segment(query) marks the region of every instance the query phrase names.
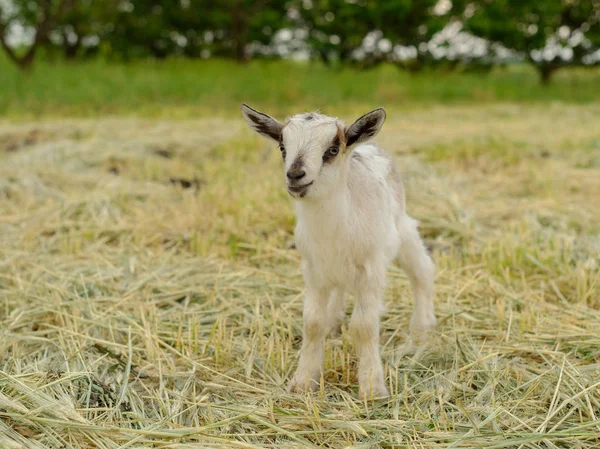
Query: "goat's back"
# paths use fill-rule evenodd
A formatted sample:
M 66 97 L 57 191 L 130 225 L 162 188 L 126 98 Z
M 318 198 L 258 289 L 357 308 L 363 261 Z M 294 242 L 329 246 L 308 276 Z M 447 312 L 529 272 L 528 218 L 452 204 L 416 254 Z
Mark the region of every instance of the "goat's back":
M 357 193 L 357 198 L 364 198 L 365 202 L 381 206 L 385 204 L 399 217 L 405 214 L 405 195 L 403 183 L 391 157 L 385 150 L 373 143 L 367 143 L 358 146 L 353 150 L 349 177 L 352 190 Z M 386 198 L 391 195 L 389 199 L 394 204 L 390 204 Z

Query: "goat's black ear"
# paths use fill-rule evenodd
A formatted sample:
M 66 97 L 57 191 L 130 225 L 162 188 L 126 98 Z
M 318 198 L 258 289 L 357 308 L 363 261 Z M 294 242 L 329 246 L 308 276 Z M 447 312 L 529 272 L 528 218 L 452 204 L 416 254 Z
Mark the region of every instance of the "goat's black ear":
M 384 108 L 378 108 L 364 115 L 357 120 L 345 131 L 346 140 L 346 144 L 349 148 L 352 145 L 368 140 L 376 135 L 381 128 L 386 118 L 386 113 Z
M 245 120 L 252 129 L 263 136 L 270 138 L 278 142 L 281 140 L 281 136 L 283 125 L 275 119 L 266 114 L 258 111 L 243 103 L 240 109 Z

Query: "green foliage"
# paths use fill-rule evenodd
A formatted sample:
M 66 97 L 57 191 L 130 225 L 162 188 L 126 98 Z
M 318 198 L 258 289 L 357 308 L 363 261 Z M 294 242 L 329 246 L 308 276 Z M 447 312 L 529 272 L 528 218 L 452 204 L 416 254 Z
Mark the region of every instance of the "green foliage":
M 161 59 L 174 55 L 195 58 L 220 57 L 245 62 L 252 57 L 285 56 L 294 48 L 305 50 L 327 65 L 352 65 L 362 68 L 372 68 L 383 62 L 391 62 L 411 72 L 433 66 L 452 70 L 467 65 L 474 70 L 487 70 L 495 63 L 506 61 L 506 53 L 527 60 L 535 66 L 545 83 L 557 68 L 569 65 L 592 65 L 600 59 L 600 0 L 430 0 L 102 0 L 15 0 L 0 3 L 0 42 L 11 60 L 22 68 L 30 68 L 39 47 L 47 47 L 49 55 L 55 55 L 57 50 L 68 59 L 98 53 L 107 58 L 127 60 L 151 57 Z M 472 55 L 458 56 L 456 49 L 465 43 L 448 41 L 462 28 L 485 42 Z M 15 24 L 33 31 L 34 40 L 27 48 L 13 48 L 6 42 L 11 29 Z M 502 53 L 505 59 L 497 60 L 494 56 Z
M 552 72 L 564 65 L 583 64 L 585 58 L 600 47 L 600 0 L 490 0 L 460 1 L 456 0 L 454 4 L 455 9 L 463 11 L 463 22 L 467 30 L 492 42 L 501 45 L 522 55 L 537 68 L 543 82 L 549 81 Z M 567 53 L 560 51 L 561 46 Z
M 106 36 L 112 51 L 118 55 L 126 57 L 150 55 L 161 58 L 174 54 L 182 54 L 193 57 L 203 57 L 212 54 L 232 57 L 240 61 L 247 60 L 247 45 L 252 42 L 268 44 L 274 32 L 281 28 L 285 22 L 285 4 L 284 0 L 261 1 L 239 0 L 159 0 L 131 0 L 126 8 L 120 8 L 116 16 L 114 32 Z
M 60 10 L 56 17 L 55 27 L 52 33 L 54 38 L 52 43 L 63 50 L 65 58 L 69 59 L 78 56 L 82 53 L 88 53 L 97 46 L 93 46 L 85 48 L 83 43 L 88 39 L 92 39 L 92 42 L 100 42 L 106 39 L 113 30 L 118 6 L 118 0 L 104 0 L 100 2 L 92 0 L 63 0 Z
M 61 10 L 62 3 L 58 0 L 15 0 L 9 4 L 0 3 L 0 44 L 10 59 L 20 67 L 26 69 L 30 67 L 33 61 L 38 46 L 48 42 L 49 34 L 55 24 L 55 18 Z M 29 47 L 22 52 L 9 46 L 8 41 L 9 33 L 12 26 L 18 24 L 33 30 L 33 41 Z
M 286 12 L 286 0 L 219 0 L 211 3 L 211 7 L 207 9 L 212 17 L 214 26 L 211 30 L 216 36 L 220 36 L 222 49 L 229 49 L 230 55 L 240 62 L 247 60 L 247 45 L 252 42 L 263 44 L 269 44 L 275 32 L 287 25 Z
M 364 38 L 369 32 L 378 31 L 393 45 L 410 45 L 417 46 L 422 42 L 426 42 L 447 23 L 448 17 L 435 14 L 433 10 L 439 0 L 406 0 L 402 1 L 392 0 L 360 0 L 349 2 L 345 0 L 326 0 L 317 2 L 307 1 L 298 2 L 297 6 L 300 18 L 298 25 L 308 30 L 310 48 L 323 62 L 330 63 L 335 61 L 348 62 L 356 51 L 360 48 Z M 367 54 L 361 64 L 366 66 L 390 59 L 390 50 L 381 50 L 377 48 Z
M 183 15 L 181 2 L 173 0 L 163 0 L 159 1 L 147 0 L 132 0 L 124 7 L 119 8 L 114 20 L 114 31 L 107 38 L 111 52 L 125 58 L 145 56 L 149 54 L 155 57 L 162 58 L 174 52 L 178 47 L 171 37 L 171 33 L 175 31 L 172 21 L 172 17 L 181 18 Z M 203 31 L 205 23 L 193 23 L 198 30 Z M 190 15 L 188 20 L 195 22 L 196 16 Z
M 314 54 L 327 64 L 337 61 L 345 62 L 350 59 L 352 52 L 360 46 L 364 37 L 373 27 L 374 20 L 373 13 L 375 9 L 373 1 L 365 1 L 347 2 L 343 0 L 326 0 L 321 2 L 304 1 L 298 2 L 297 6 L 300 20 L 297 25 L 306 27 L 308 32 L 308 43 Z

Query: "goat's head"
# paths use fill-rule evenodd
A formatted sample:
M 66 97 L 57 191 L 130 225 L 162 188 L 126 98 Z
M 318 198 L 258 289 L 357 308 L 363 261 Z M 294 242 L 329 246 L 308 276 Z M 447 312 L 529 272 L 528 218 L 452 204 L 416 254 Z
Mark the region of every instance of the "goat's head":
M 341 120 L 316 113 L 306 113 L 293 116 L 283 124 L 268 115 L 253 109 L 243 103 L 241 110 L 246 122 L 258 133 L 277 142 L 281 151 L 284 162 L 284 172 L 288 191 L 294 198 L 315 197 L 325 195 L 338 184 L 348 162 L 352 146 L 376 136 L 385 120 L 386 114 L 383 108 L 376 109 L 362 116 L 349 127 L 345 127 Z

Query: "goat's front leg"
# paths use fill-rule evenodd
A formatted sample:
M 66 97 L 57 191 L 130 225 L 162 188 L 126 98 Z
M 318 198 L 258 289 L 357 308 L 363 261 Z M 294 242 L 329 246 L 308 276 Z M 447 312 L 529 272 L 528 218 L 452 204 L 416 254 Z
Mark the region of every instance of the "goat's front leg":
M 330 295 L 327 307 L 328 331 L 326 333 L 336 335 L 340 332 L 340 327 L 345 317 L 346 293 L 339 289 L 334 289 Z
M 388 393 L 385 384 L 383 369 L 379 348 L 379 324 L 382 307 L 382 291 L 375 289 L 366 291 L 359 295 L 350 322 L 350 330 L 357 347 L 359 363 L 358 370 L 359 392 L 361 398 L 386 397 Z
M 304 303 L 303 318 L 303 340 L 297 369 L 290 383 L 289 389 L 293 392 L 310 391 L 315 389 L 319 385 L 324 348 L 324 344 L 325 338 L 330 328 L 328 321 L 327 309 L 329 294 L 329 290 L 308 287 Z

